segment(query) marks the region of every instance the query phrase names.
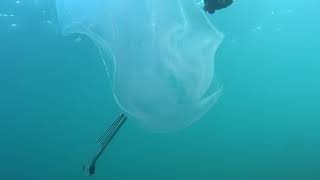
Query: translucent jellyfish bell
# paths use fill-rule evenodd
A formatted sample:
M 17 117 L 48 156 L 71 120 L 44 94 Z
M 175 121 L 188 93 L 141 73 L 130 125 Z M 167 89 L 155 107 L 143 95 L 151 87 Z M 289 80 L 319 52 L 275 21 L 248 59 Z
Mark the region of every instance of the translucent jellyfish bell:
M 207 15 L 199 5 L 199 0 L 105 0 L 57 0 L 57 13 L 62 30 L 65 35 L 76 33 L 84 34 L 94 41 L 100 51 L 113 86 L 114 97 L 120 107 L 127 116 L 137 120 L 145 127 L 151 131 L 162 132 L 178 130 L 186 127 L 202 117 L 216 101 L 220 93 L 220 89 L 214 78 L 214 57 L 217 49 L 223 39 L 223 35 L 218 31 L 208 19 Z

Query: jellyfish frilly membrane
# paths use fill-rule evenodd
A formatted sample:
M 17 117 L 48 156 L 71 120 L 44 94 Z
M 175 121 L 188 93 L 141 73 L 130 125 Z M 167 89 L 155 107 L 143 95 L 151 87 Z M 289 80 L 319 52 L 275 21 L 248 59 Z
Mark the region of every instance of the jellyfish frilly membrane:
M 223 39 L 223 34 L 217 30 L 199 5 L 197 0 L 141 0 L 137 1 L 127 0 L 56 0 L 58 20 L 63 34 L 68 35 L 78 33 L 89 37 L 96 45 L 100 52 L 112 85 L 114 97 L 119 106 L 130 118 L 134 119 L 147 129 L 154 132 L 168 132 L 183 129 L 202 117 L 215 103 L 221 93 L 221 88 L 215 79 L 214 68 L 214 58 L 216 51 Z

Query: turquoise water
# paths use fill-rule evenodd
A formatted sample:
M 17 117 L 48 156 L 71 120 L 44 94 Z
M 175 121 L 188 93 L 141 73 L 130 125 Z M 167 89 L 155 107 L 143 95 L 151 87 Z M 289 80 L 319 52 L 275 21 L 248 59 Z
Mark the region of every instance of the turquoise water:
M 85 177 L 80 167 L 90 159 L 96 148 L 95 141 L 107 127 L 106 120 L 114 118 L 120 111 L 112 97 L 110 86 L 95 46 L 85 37 L 79 42 L 75 36 L 64 37 L 57 33 L 54 1 L 22 1 L 18 4 L 14 1 L 5 0 L 0 2 L 0 83 L 0 160 L 0 179 L 8 180 L 30 179 L 34 180 L 69 179 L 144 179 L 161 180 L 165 179 L 192 180 L 271 180 L 320 180 L 320 140 L 320 113 L 319 109 L 320 75 L 320 54 L 318 48 L 320 44 L 320 27 L 318 20 L 320 13 L 317 8 L 320 4 L 317 0 L 298 1 L 256 0 L 239 0 L 231 7 L 212 16 L 216 27 L 225 34 L 225 39 L 217 53 L 215 67 L 218 79 L 224 87 L 223 94 L 216 105 L 199 121 L 189 128 L 174 133 L 164 134 L 154 134 L 142 129 L 134 122 L 128 120 L 97 165 L 97 174 L 93 177 Z

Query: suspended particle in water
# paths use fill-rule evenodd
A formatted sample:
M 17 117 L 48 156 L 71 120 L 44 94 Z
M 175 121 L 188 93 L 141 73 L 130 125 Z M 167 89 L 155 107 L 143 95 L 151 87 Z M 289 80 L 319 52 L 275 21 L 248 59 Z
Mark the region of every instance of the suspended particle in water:
M 276 14 L 276 12 L 275 11 L 271 11 L 270 15 L 271 13 L 271 17 L 272 16 Z
M 252 31 L 255 32 L 259 32 L 264 28 L 261 26 L 257 26 L 253 28 Z
M 78 38 L 74 39 L 75 44 L 76 43 L 80 43 L 82 40 L 82 38 L 80 37 L 76 37 Z
M 52 25 L 53 24 L 51 20 L 46 20 L 45 19 L 44 24 Z
M 11 23 L 8 27 L 8 31 L 12 32 L 16 32 L 21 30 L 21 25 L 16 23 Z
M 18 0 L 14 2 L 17 4 L 21 4 L 21 1 Z
M 294 12 L 294 10 L 292 9 L 287 9 L 287 13 L 289 14 Z
M 231 43 L 234 44 L 238 43 L 238 40 L 236 39 L 231 39 Z

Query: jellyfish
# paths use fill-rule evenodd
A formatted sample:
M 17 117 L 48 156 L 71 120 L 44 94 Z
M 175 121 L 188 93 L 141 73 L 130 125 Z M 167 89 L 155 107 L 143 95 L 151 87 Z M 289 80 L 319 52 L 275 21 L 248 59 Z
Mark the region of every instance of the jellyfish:
M 99 51 L 109 79 L 112 84 L 113 96 L 120 109 L 125 116 L 137 122 L 144 128 L 153 132 L 171 132 L 186 128 L 199 119 L 214 105 L 221 93 L 221 87 L 215 78 L 214 67 L 214 60 L 215 54 L 223 39 L 223 34 L 219 32 L 209 19 L 207 14 L 200 5 L 202 0 L 142 0 L 136 1 L 124 0 L 56 0 L 56 4 L 58 20 L 63 35 L 82 34 L 92 40 Z

